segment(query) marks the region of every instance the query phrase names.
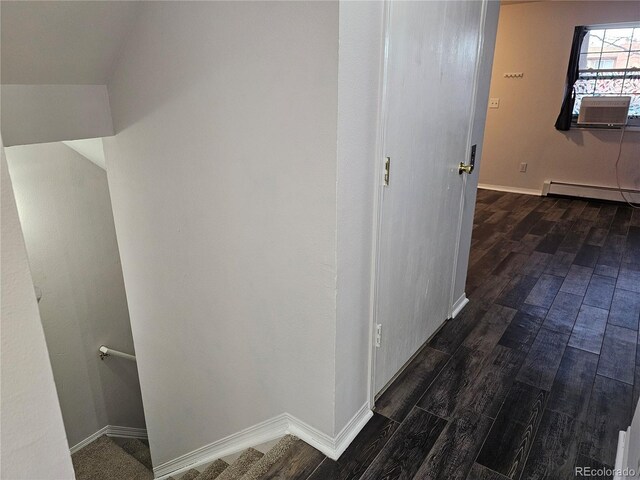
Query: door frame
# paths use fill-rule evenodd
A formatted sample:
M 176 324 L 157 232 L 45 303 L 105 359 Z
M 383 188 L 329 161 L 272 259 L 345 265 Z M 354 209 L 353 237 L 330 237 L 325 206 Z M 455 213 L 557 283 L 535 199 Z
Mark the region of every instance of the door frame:
M 369 408 L 373 410 L 377 394 L 375 390 L 376 358 L 376 327 L 378 315 L 379 295 L 378 296 L 380 256 L 380 240 L 383 217 L 382 208 L 385 187 L 384 182 L 384 151 L 388 110 L 388 96 L 387 89 L 391 17 L 392 13 L 391 6 L 392 0 L 384 0 L 384 8 L 382 25 L 384 42 L 379 81 L 379 101 L 377 117 L 376 156 L 374 163 L 375 178 L 373 212 L 373 227 L 372 242 L 369 323 L 369 355 L 368 376 Z M 490 0 L 482 0 L 483 4 L 479 21 L 480 26 L 472 96 L 472 103 L 470 112 L 471 120 L 466 141 L 466 152 L 470 151 L 476 106 L 480 67 L 484 43 L 487 7 Z M 451 280 L 449 318 L 453 312 L 454 292 L 462 226 L 465 192 L 468 178 L 464 177 L 460 200 L 458 225 L 454 259 Z M 417 351 L 388 383 L 389 386 L 398 376 L 415 356 Z M 465 296 L 464 306 L 468 301 Z M 381 395 L 387 387 L 380 391 Z
M 382 204 L 384 189 L 384 149 L 386 129 L 387 109 L 387 86 L 390 24 L 391 16 L 391 0 L 384 0 L 383 15 L 383 47 L 379 80 L 379 99 L 377 117 L 377 130 L 374 165 L 375 176 L 374 193 L 372 243 L 369 315 L 369 354 L 368 377 L 369 407 L 372 411 L 375 404 L 375 392 L 376 330 L 378 297 L 379 263 L 380 252 L 379 245 L 382 221 Z

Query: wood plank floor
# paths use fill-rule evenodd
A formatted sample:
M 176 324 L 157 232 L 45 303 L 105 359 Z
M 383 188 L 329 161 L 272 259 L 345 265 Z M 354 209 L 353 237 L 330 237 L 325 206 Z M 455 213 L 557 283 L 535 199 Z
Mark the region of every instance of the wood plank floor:
M 640 391 L 640 211 L 621 204 L 562 198 L 539 197 L 480 190 L 476 207 L 467 289 L 470 302 L 456 319 L 448 321 L 377 401 L 374 417 L 336 463 L 302 442 L 266 478 L 321 480 L 392 479 L 490 480 L 575 479 L 575 466 L 598 468 L 614 465 L 618 432 L 629 425 Z

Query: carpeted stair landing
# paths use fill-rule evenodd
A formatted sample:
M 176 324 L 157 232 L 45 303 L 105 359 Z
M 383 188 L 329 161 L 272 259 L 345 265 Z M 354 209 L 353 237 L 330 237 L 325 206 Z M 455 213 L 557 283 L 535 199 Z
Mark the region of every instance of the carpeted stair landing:
M 108 437 L 102 436 L 72 455 L 72 460 L 77 480 L 150 480 L 154 478 L 153 473 L 139 461 Z M 140 442 L 142 446 L 148 450 L 147 446 Z
M 72 458 L 77 480 L 149 480 L 153 479 L 150 450 L 147 445 L 136 439 L 126 440 L 121 446 L 108 437 L 103 436 L 74 454 Z M 251 448 L 246 449 L 235 461 L 230 464 L 220 459 L 213 462 L 201 470 L 191 469 L 179 476 L 167 478 L 170 480 L 260 480 L 285 454 L 298 439 L 290 435 L 286 435 L 265 454 Z

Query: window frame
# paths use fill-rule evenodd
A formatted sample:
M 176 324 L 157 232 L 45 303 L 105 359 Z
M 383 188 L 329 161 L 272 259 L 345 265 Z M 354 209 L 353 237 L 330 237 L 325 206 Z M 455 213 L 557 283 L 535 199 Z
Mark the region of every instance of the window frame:
M 633 43 L 630 43 L 629 50 L 624 50 L 628 55 L 627 63 L 627 68 L 608 68 L 586 69 L 579 69 L 577 82 L 582 79 L 584 79 L 583 75 L 587 72 L 593 74 L 597 82 L 598 73 L 615 72 L 624 72 L 621 77 L 626 80 L 628 76 L 628 72 L 634 72 L 633 75 L 640 77 L 640 67 L 628 67 L 628 64 L 631 53 L 636 52 L 640 52 L 640 48 L 636 50 L 633 49 Z M 640 29 L 640 22 L 622 22 L 620 23 L 615 23 L 592 25 L 585 25 L 586 31 L 597 30 L 630 29 Z M 598 126 L 577 125 L 578 114 L 572 112 L 571 128 L 602 129 L 618 129 L 622 127 Z M 627 121 L 627 127 L 640 127 L 640 114 L 634 115 L 629 114 Z M 580 57 L 589 51 L 583 47 L 588 40 L 588 33 L 582 41 L 582 47 L 578 55 Z M 598 62 L 600 63 L 603 57 L 616 52 L 605 52 L 602 48 L 598 54 Z M 578 94 L 575 90 L 575 83 L 573 86 L 574 95 L 577 101 Z M 581 96 L 592 96 L 592 94 L 581 94 Z M 626 94 L 622 92 L 618 95 L 625 96 Z M 624 88 L 624 81 L 621 90 Z M 603 96 L 612 96 L 610 95 L 600 95 Z M 634 37 L 632 33 L 632 42 Z M 631 94 L 633 97 L 637 94 Z

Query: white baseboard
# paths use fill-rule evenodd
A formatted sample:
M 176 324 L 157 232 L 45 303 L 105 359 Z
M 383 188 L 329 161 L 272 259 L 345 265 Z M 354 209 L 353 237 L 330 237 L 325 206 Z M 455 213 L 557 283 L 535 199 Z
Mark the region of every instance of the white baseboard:
M 628 453 L 628 436 L 631 426 L 628 431 L 619 431 L 619 437 L 616 455 L 614 473 L 614 480 L 622 480 L 628 477 L 623 476 L 623 472 L 630 467 L 627 463 Z
M 121 426 L 116 426 L 108 425 L 106 435 L 110 437 L 123 438 L 128 438 L 147 439 L 148 437 L 147 430 L 142 428 L 127 427 Z
M 482 189 L 513 193 L 542 196 L 542 190 L 516 187 L 479 183 L 478 188 Z
M 223 438 L 217 441 L 199 448 L 174 459 L 154 467 L 154 474 L 156 479 L 165 478 L 173 474 L 179 474 L 192 468 L 238 452 L 250 447 L 276 439 L 286 434 L 289 427 L 289 421 L 286 414 L 282 414 Z
M 104 435 L 111 437 L 122 438 L 132 438 L 147 439 L 147 429 L 110 425 L 106 425 L 88 437 L 70 448 L 70 453 L 72 454 Z
M 237 453 L 247 448 L 279 438 L 287 434 L 294 435 L 333 459 L 338 459 L 359 432 L 373 415 L 367 401 L 335 438 L 334 438 L 314 428 L 292 415 L 284 413 L 200 448 L 157 466 L 153 469 L 156 480 L 165 479 L 172 475 L 178 475 L 198 466 L 212 462 L 216 459 Z
M 334 455 L 329 455 L 330 458 L 337 460 L 348 447 L 373 416 L 373 413 L 369 406 L 369 402 L 366 402 L 338 434 L 335 441 Z
M 454 304 L 452 307 L 452 310 L 450 318 L 455 318 L 462 310 L 467 304 L 470 300 L 466 297 L 466 293 L 463 292 L 463 293 Z
M 108 426 L 106 426 L 91 435 L 70 448 L 70 453 L 72 454 L 76 452 L 94 441 L 98 438 L 106 434 Z
M 356 413 L 342 430 L 338 434 L 335 438 L 329 436 L 312 427 L 293 416 L 287 414 L 290 423 L 288 433 L 294 435 L 319 450 L 333 460 L 337 460 L 340 456 L 366 424 L 373 414 L 369 407 L 368 401 Z
M 543 190 L 545 195 L 551 194 L 562 195 L 573 197 L 594 199 L 624 202 L 626 201 L 616 186 L 604 186 L 576 184 L 565 182 L 545 181 Z M 631 200 L 637 201 L 640 197 L 640 190 L 623 189 L 627 197 Z

